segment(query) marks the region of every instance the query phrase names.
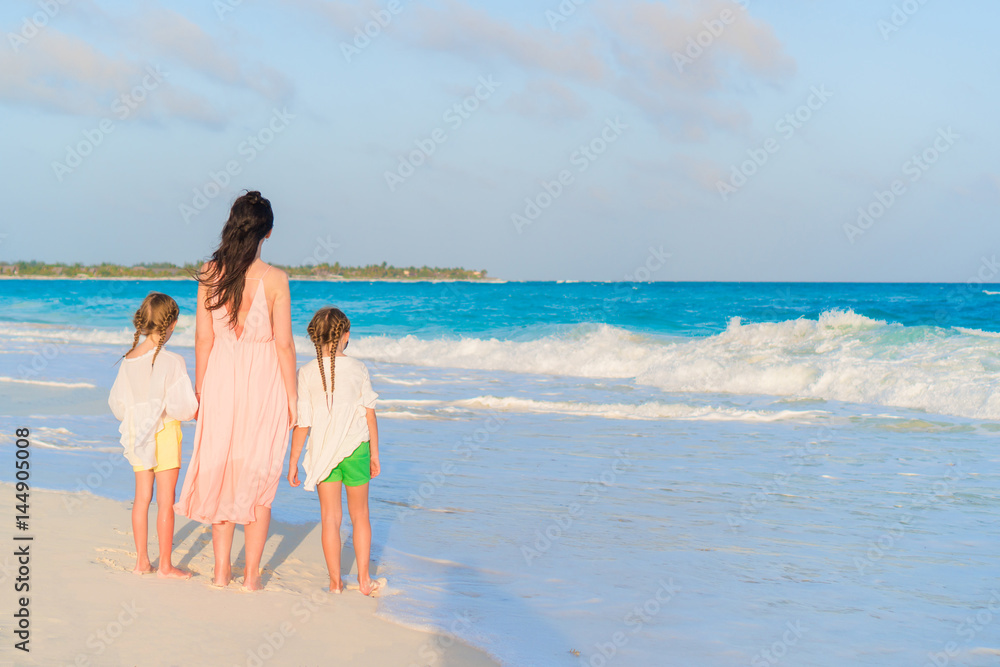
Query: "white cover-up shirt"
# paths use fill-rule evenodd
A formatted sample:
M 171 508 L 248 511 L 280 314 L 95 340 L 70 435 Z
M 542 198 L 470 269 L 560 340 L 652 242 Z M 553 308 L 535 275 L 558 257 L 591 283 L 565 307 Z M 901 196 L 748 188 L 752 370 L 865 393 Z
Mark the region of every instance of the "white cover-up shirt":
M 297 390 L 297 427 L 311 427 L 303 463 L 306 474 L 304 489 L 313 491 L 317 483 L 325 479 L 335 467 L 362 443 L 370 439 L 365 409 L 375 407 L 378 394 L 373 390 L 368 371 L 363 362 L 350 357 L 336 357 L 334 391 L 324 393 L 317 359 L 299 368 Z M 323 357 L 324 368 L 328 389 L 330 385 L 331 357 Z
M 116 418 L 121 420 L 120 433 L 125 456 L 133 466 L 152 468 L 156 466 L 155 435 L 162 428 L 165 420 L 187 421 L 195 417 L 198 406 L 183 357 L 175 353 L 161 349 L 153 365 L 154 349 L 137 357 L 123 359 L 109 397 L 109 405 Z

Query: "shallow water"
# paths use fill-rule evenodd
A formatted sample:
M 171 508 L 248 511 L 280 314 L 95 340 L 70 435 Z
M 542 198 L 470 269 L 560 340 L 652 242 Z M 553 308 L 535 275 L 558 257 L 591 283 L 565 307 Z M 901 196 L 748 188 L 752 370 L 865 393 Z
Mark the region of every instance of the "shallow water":
M 336 294 L 355 322 L 350 352 L 366 360 L 383 401 L 379 407 L 384 473 L 371 488 L 376 563 L 400 594 L 382 599 L 379 612 L 397 621 L 451 630 L 514 665 L 852 665 L 997 664 L 1000 654 L 997 435 L 1000 413 L 995 397 L 1000 341 L 988 331 L 993 295 L 965 292 L 965 286 L 641 286 L 532 284 L 456 286 L 465 309 L 444 308 L 448 285 L 328 285 L 292 283 L 299 330 L 325 290 Z M 125 283 L 120 296 L 101 295 L 102 282 L 75 284 L 72 299 L 54 282 L 2 281 L 0 366 L 4 427 L 0 447 L 9 451 L 13 426 L 27 424 L 35 434 L 36 483 L 49 488 L 84 489 L 121 500 L 131 499 L 132 477 L 117 443 L 117 426 L 104 407 L 132 303 L 154 285 Z M 274 506 L 276 520 L 317 521 L 316 496 L 282 485 Z M 170 345 L 193 363 L 188 319 Z M 939 322 L 948 293 L 966 298 Z M 155 288 L 174 292 L 184 284 L 158 283 Z M 185 454 L 194 433 L 185 426 Z

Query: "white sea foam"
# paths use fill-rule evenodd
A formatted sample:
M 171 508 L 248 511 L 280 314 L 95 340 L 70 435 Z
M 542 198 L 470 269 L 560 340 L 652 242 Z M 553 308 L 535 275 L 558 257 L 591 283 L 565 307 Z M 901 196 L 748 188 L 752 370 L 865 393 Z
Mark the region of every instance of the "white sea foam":
M 690 405 L 681 403 L 650 402 L 639 404 L 600 404 L 535 400 L 512 397 L 483 396 L 471 399 L 455 401 L 454 405 L 466 408 L 528 413 L 557 414 L 601 417 L 611 419 L 644 420 L 738 421 L 766 422 L 788 420 L 811 421 L 829 414 L 824 411 L 797 411 L 789 410 L 777 411 L 749 410 L 734 408 Z
M 133 332 L 123 328 L 119 330 L 101 329 L 80 326 L 76 327 L 59 325 L 28 324 L 16 323 L 5 323 L 0 325 L 0 339 L 29 344 L 66 343 L 81 343 L 123 345 L 131 344 Z
M 66 388 L 96 388 L 95 384 L 83 382 L 65 382 L 51 381 L 31 380 L 0 376 L 0 382 L 7 383 L 25 384 L 39 386 Z
M 418 386 L 426 384 L 426 380 L 419 379 L 417 380 L 406 380 L 397 378 L 393 378 L 384 375 L 380 377 L 380 382 L 383 383 L 405 386 Z
M 414 420 L 430 420 L 440 418 L 431 413 L 420 413 L 402 410 L 388 410 L 379 412 L 379 418 L 382 419 L 387 418 L 391 419 Z
M 803 319 L 771 323 L 746 323 L 735 317 L 721 334 L 699 338 L 666 340 L 600 324 L 568 335 L 523 342 L 490 339 L 422 340 L 415 337 L 358 339 L 351 348 L 359 357 L 378 361 L 437 367 L 463 368 L 596 378 L 630 379 L 671 392 L 721 393 L 786 396 L 922 409 L 931 412 L 983 419 L 1000 419 L 1000 393 L 994 390 L 1000 380 L 1000 339 L 987 334 L 930 327 L 907 327 L 865 317 L 852 311 L 831 310 L 815 320 Z
M 78 344 L 111 345 L 128 349 L 133 342 L 134 328 L 102 329 L 80 326 L 51 325 L 31 323 L 8 323 L 0 324 L 0 339 L 20 346 L 46 351 L 45 345 Z M 169 342 L 169 347 L 193 348 L 195 340 L 195 317 L 182 314 Z M 301 354 L 314 355 L 316 350 L 307 337 L 303 336 L 294 337 L 297 351 Z
M 977 336 L 991 338 L 996 338 L 1000 339 L 1000 332 L 985 331 L 980 329 L 974 329 L 959 327 L 955 327 L 955 330 L 961 333 L 973 336 Z
M 471 338 L 425 340 L 415 337 L 358 337 L 352 340 L 351 352 L 365 360 L 440 368 L 452 368 L 594 378 L 624 379 L 670 392 L 722 393 L 820 399 L 909 408 L 980 419 L 1000 419 L 1000 392 L 994 391 L 1000 380 L 1000 334 L 972 329 L 925 326 L 909 327 L 866 317 L 852 311 L 831 310 L 814 320 L 801 319 L 770 323 L 749 323 L 734 317 L 722 333 L 696 338 L 649 336 L 606 325 L 583 325 L 569 332 L 526 341 Z M 21 324 L 0 325 L 0 339 L 127 344 L 132 340 L 129 332 Z M 193 340 L 192 324 L 171 339 L 177 346 Z M 300 353 L 310 355 L 314 350 L 306 338 L 295 338 Z M 407 378 L 388 381 L 400 385 L 418 381 Z
M 380 416 L 405 419 L 456 419 L 455 415 L 473 410 L 577 416 L 629 420 L 747 421 L 764 422 L 791 420 L 809 422 L 829 416 L 829 412 L 818 410 L 797 411 L 793 410 L 771 411 L 658 402 L 654 401 L 636 404 L 618 403 L 611 404 L 559 401 L 546 401 L 513 397 L 480 396 L 474 398 L 457 400 L 393 399 L 379 400 Z

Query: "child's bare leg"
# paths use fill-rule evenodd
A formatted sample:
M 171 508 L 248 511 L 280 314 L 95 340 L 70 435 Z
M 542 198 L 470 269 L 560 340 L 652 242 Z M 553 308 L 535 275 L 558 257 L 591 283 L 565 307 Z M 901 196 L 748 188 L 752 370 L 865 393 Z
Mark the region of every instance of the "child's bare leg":
M 219 586 L 228 586 L 231 579 L 231 551 L 235 529 L 235 525 L 232 521 L 212 524 L 212 533 L 213 549 L 215 560 L 213 583 Z
M 186 579 L 191 577 L 190 573 L 174 567 L 172 563 L 172 552 L 175 518 L 173 509 L 176 485 L 179 473 L 179 467 L 155 473 L 157 504 L 157 530 L 160 558 L 158 569 L 158 576 L 165 577 Z
M 354 487 L 346 486 L 346 492 L 349 512 L 352 524 L 353 541 L 358 570 L 358 579 L 361 592 L 365 595 L 370 595 L 375 587 L 370 577 L 369 570 L 371 539 L 371 528 L 369 515 L 368 498 L 369 484 Z
M 322 482 L 317 485 L 321 512 L 321 540 L 330 578 L 330 593 L 341 593 L 344 588 L 341 578 L 341 550 L 342 546 L 340 532 L 342 517 L 342 501 L 341 482 Z
M 154 571 L 151 565 L 148 555 L 148 513 L 153 491 L 154 474 L 151 469 L 135 472 L 135 498 L 133 504 L 131 519 L 137 555 L 136 563 L 133 573 L 138 574 L 146 574 Z
M 245 542 L 246 564 L 244 580 L 244 587 L 249 590 L 254 591 L 261 589 L 260 572 L 260 565 L 264 548 L 268 534 L 271 510 L 267 507 L 259 505 L 255 507 L 256 520 L 245 525 Z

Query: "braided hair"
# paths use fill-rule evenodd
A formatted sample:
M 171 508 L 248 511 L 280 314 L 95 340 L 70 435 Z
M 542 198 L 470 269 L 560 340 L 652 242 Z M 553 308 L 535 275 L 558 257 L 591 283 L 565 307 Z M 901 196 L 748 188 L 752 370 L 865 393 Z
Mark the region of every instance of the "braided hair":
M 260 241 L 273 229 L 274 216 L 269 200 L 262 197 L 260 191 L 248 191 L 234 201 L 229 217 L 222 231 L 220 244 L 212 256 L 205 271 L 194 271 L 194 278 L 208 287 L 207 310 L 214 311 L 224 306 L 228 308 L 230 326 L 235 329 L 238 325 L 238 316 L 242 300 L 246 273 L 255 260 Z
M 165 343 L 168 329 L 179 319 L 179 309 L 175 300 L 166 294 L 151 291 L 134 314 L 133 321 L 135 328 L 133 343 L 131 347 L 122 358 L 127 357 L 138 345 L 140 336 L 148 336 L 154 333 L 158 334 L 159 340 L 152 362 L 155 366 L 155 360 Z
M 307 329 L 308 334 L 315 347 L 323 388 L 326 395 L 332 397 L 335 385 L 335 363 L 337 349 L 344 334 L 350 331 L 350 321 L 341 310 L 333 307 L 323 307 L 315 313 Z M 331 375 L 328 390 L 325 374 L 325 366 L 323 362 L 323 352 L 329 350 L 331 362 Z

